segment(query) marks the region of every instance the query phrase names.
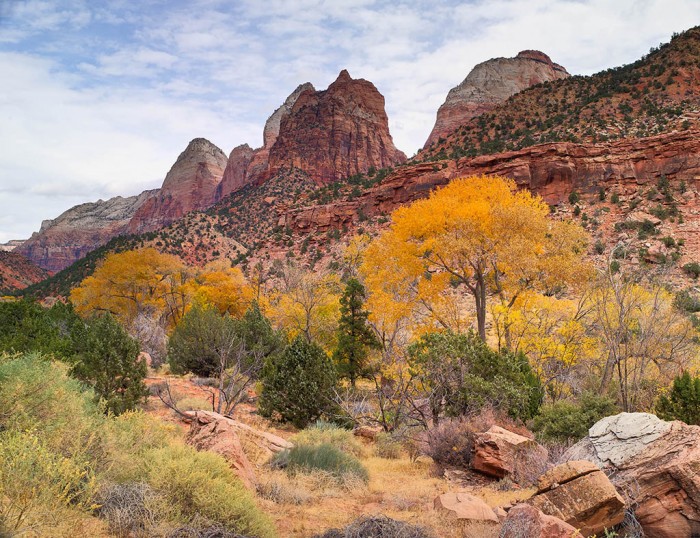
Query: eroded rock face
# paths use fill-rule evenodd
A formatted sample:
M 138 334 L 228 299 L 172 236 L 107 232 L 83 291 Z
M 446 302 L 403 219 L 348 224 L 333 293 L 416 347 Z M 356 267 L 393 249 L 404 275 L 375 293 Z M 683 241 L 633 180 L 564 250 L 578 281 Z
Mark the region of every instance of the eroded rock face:
M 0 294 L 7 291 L 11 291 L 25 288 L 30 285 L 39 282 L 49 276 L 46 272 L 31 262 L 24 256 L 16 252 L 0 250 Z
M 561 66 L 555 63 L 545 54 L 539 51 L 523 51 L 513 58 L 495 58 L 479 64 L 468 74 L 464 81 L 449 92 L 445 101 L 438 111 L 435 125 L 425 145 L 427 147 L 452 132 L 468 120 L 492 109 L 505 101 L 511 96 L 532 86 L 544 82 L 565 78 L 569 76 L 568 72 Z
M 247 488 L 254 489 L 256 481 L 254 470 L 244 451 L 235 427 L 231 425 L 231 421 L 222 416 L 212 412 L 204 413 L 191 413 L 190 430 L 185 441 L 198 450 L 216 453 L 225 459 Z
M 156 230 L 171 223 L 192 210 L 208 209 L 216 200 L 217 189 L 222 179 L 228 158 L 220 149 L 206 139 L 197 138 L 191 141 L 175 162 L 166 176 L 158 195 L 151 198 L 139 208 L 129 224 L 129 233 L 141 233 Z
M 244 174 L 244 184 L 250 183 L 257 184 L 261 183 L 270 177 L 269 168 L 269 161 L 270 151 L 277 140 L 279 134 L 281 122 L 290 114 L 300 95 L 305 92 L 315 92 L 315 88 L 311 83 L 307 82 L 298 86 L 287 98 L 283 104 L 270 116 L 266 122 L 263 133 L 264 142 L 262 147 L 255 150 Z
M 613 527 L 623 521 L 625 502 L 605 474 L 594 463 L 587 461 L 571 461 L 547 471 L 539 480 L 537 493 L 530 501 L 532 505 L 546 514 L 561 519 L 579 530 L 583 536 L 588 536 Z
M 585 459 L 594 463 L 609 475 L 619 491 L 628 498 L 635 511 L 635 515 L 648 538 L 678 538 L 700 535 L 700 427 L 687 425 L 681 422 L 665 422 L 652 415 L 641 413 L 622 413 L 599 421 L 589 431 L 589 435 L 566 452 L 561 461 Z
M 394 146 L 388 127 L 388 120 L 384 106 L 384 98 L 371 82 L 361 79 L 352 79 L 347 71 L 343 70 L 335 81 L 324 91 L 305 90 L 300 93 L 289 113 L 281 117 L 278 136 L 269 153 L 269 164 L 266 177 L 272 177 L 282 168 L 293 166 L 306 172 L 319 184 L 327 183 L 374 168 L 378 169 L 393 166 L 406 160 L 405 155 Z
M 527 504 L 518 504 L 509 511 L 502 527 L 499 538 L 571 538 L 575 536 L 581 536 L 574 527 L 558 518 L 544 514 L 539 509 Z
M 233 149 L 230 154 L 220 183 L 217 188 L 216 195 L 216 201 L 220 200 L 232 193 L 237 191 L 246 185 L 247 171 L 255 153 L 253 149 L 247 144 L 242 144 Z
M 438 496 L 434 500 L 434 509 L 447 512 L 457 519 L 478 522 L 482 522 L 498 524 L 499 520 L 494 510 L 481 499 L 465 492 L 449 492 Z
M 548 453 L 546 449 L 531 439 L 494 425 L 487 432 L 477 434 L 474 443 L 474 453 L 471 464 L 471 469 L 496 478 L 511 476 L 517 482 L 525 481 L 527 476 L 537 476 L 546 470 Z
M 438 163 L 426 162 L 400 167 L 380 184 L 355 200 L 324 206 L 316 206 L 289 211 L 280 217 L 280 223 L 302 233 L 315 230 L 323 231 L 344 226 L 357 221 L 358 212 L 367 215 L 388 214 L 400 206 L 428 196 L 432 190 L 448 183 L 451 179 L 473 175 L 498 175 L 514 179 L 520 188 L 527 188 L 540 195 L 550 204 L 564 202 L 572 191 L 594 193 L 599 187 L 612 188 L 621 193 L 634 193 L 643 185 L 655 185 L 661 175 L 665 175 L 670 181 L 684 181 L 693 192 L 700 188 L 700 130 L 688 130 L 645 138 L 596 144 L 553 143 L 534 146 L 520 150 Z M 686 242 L 689 250 L 697 244 Z
M 43 269 L 53 272 L 63 269 L 83 257 L 89 252 L 105 244 L 114 237 L 126 233 L 130 221 L 141 206 L 157 194 L 158 190 L 151 190 L 132 197 L 116 197 L 103 201 L 82 204 L 73 207 L 54 219 L 43 221 L 39 232 L 35 232 L 32 236 L 15 250 Z

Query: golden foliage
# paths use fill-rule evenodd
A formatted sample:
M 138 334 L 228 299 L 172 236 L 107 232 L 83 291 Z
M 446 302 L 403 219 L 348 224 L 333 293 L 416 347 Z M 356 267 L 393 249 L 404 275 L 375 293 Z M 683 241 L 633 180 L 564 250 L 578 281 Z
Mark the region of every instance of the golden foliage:
M 228 312 L 235 316 L 242 316 L 253 298 L 253 292 L 240 269 L 231 267 L 229 262 L 224 260 L 213 262 L 201 269 L 186 266 L 178 257 L 158 252 L 154 247 L 109 254 L 91 276 L 87 277 L 80 285 L 71 291 L 71 299 L 78 313 L 84 316 L 99 312 L 109 312 L 116 316 L 124 326 L 130 327 L 140 313 L 154 318 L 165 327 L 172 327 L 179 321 L 193 300 L 213 304 L 221 313 Z
M 487 297 L 492 294 L 506 308 L 512 307 L 518 296 L 525 290 L 536 290 L 550 293 L 579 279 L 587 272 L 581 258 L 588 237 L 579 225 L 569 222 L 559 222 L 548 218 L 548 206 L 538 197 L 525 190 L 519 190 L 512 180 L 496 177 L 470 177 L 455 180 L 429 197 L 394 211 L 391 228 L 366 250 L 363 274 L 372 293 L 382 290 L 389 299 L 403 298 L 398 303 L 405 308 L 417 302 L 423 304 L 441 325 L 447 325 L 444 312 L 459 312 L 451 305 L 442 305 L 435 301 L 449 285 L 464 286 L 474 298 L 479 334 L 485 339 Z
M 302 333 L 309 341 L 314 340 L 327 351 L 334 349 L 337 324 L 340 313 L 340 298 L 342 290 L 339 274 L 314 271 L 288 264 L 283 269 L 279 285 L 269 293 L 269 315 L 276 325 L 288 331 L 291 338 Z

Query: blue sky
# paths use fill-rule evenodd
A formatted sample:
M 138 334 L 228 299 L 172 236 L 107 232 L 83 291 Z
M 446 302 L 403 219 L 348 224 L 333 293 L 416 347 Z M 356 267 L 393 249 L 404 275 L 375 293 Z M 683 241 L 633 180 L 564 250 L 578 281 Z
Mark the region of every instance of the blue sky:
M 574 74 L 588 74 L 635 60 L 675 33 L 700 23 L 699 0 L 501 0 L 464 2 L 355 0 L 178 1 L 0 0 L 0 242 L 28 237 L 45 218 L 53 218 L 75 204 L 118 195 L 129 196 L 159 185 L 175 159 L 193 137 L 206 137 L 227 152 L 240 143 L 261 146 L 264 121 L 297 85 L 308 80 L 321 90 L 334 80 L 340 70 L 347 67 L 353 77 L 370 79 L 385 97 L 395 144 L 410 156 L 422 145 L 431 130 L 437 110 L 450 88 L 460 83 L 475 64 L 495 56 L 513 56 L 523 49 L 541 49 Z

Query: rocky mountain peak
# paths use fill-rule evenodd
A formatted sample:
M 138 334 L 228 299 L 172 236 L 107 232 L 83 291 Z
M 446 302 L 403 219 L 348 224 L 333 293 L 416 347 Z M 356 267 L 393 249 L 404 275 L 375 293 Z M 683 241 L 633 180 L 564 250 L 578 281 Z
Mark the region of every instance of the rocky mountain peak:
M 315 91 L 314 87 L 309 81 L 300 85 L 288 96 L 283 104 L 273 112 L 266 122 L 263 133 L 264 147 L 269 150 L 277 139 L 282 118 L 286 116 L 295 104 L 300 94 L 306 91 Z
M 318 183 L 332 182 L 369 169 L 390 167 L 405 161 L 405 155 L 394 146 L 389 130 L 384 98 L 372 83 L 363 79 L 352 79 L 347 70 L 342 70 L 336 80 L 324 91 L 306 91 L 301 93 L 287 116 L 281 118 L 279 136 L 270 150 L 268 178 L 282 168 L 293 166 L 306 172 Z
M 551 66 L 555 69 L 567 74 L 568 77 L 568 72 L 561 65 L 554 63 L 548 55 L 540 51 L 536 50 L 524 50 L 519 52 L 515 57 L 518 58 L 528 59 L 540 62 Z
M 524 50 L 513 58 L 495 58 L 481 63 L 474 67 L 461 84 L 450 90 L 445 101 L 438 111 L 435 125 L 425 145 L 427 147 L 449 134 L 472 118 L 491 110 L 513 95 L 539 83 L 556 80 L 570 76 L 562 66 L 552 62 L 549 56 L 542 52 L 534 50 Z
M 194 138 L 179 156 L 166 176 L 158 196 L 151 198 L 139 208 L 129 224 L 129 232 L 134 233 L 142 233 L 158 229 L 174 221 L 190 211 L 210 207 L 216 200 L 216 194 L 227 164 L 228 159 L 222 150 L 204 138 Z

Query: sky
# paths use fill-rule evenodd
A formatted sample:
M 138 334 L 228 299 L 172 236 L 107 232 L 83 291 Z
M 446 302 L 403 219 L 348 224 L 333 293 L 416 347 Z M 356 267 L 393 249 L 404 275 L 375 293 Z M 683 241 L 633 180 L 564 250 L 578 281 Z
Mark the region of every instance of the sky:
M 410 156 L 423 145 L 434 124 L 436 111 L 451 88 L 460 83 L 475 64 L 498 56 L 511 57 L 525 49 L 540 49 L 573 74 L 588 74 L 634 61 L 675 33 L 700 24 L 700 0 L 475 0 L 471 1 L 301 0 L 0 0 L 0 242 L 26 238 L 39 229 L 42 219 L 54 218 L 76 204 L 138 193 L 159 186 L 175 159 L 193 137 L 206 137 L 228 154 L 239 143 L 261 146 L 264 121 L 300 83 L 311 81 L 317 89 L 325 89 L 345 67 L 353 78 L 369 79 L 385 97 L 391 132 L 396 146 Z

